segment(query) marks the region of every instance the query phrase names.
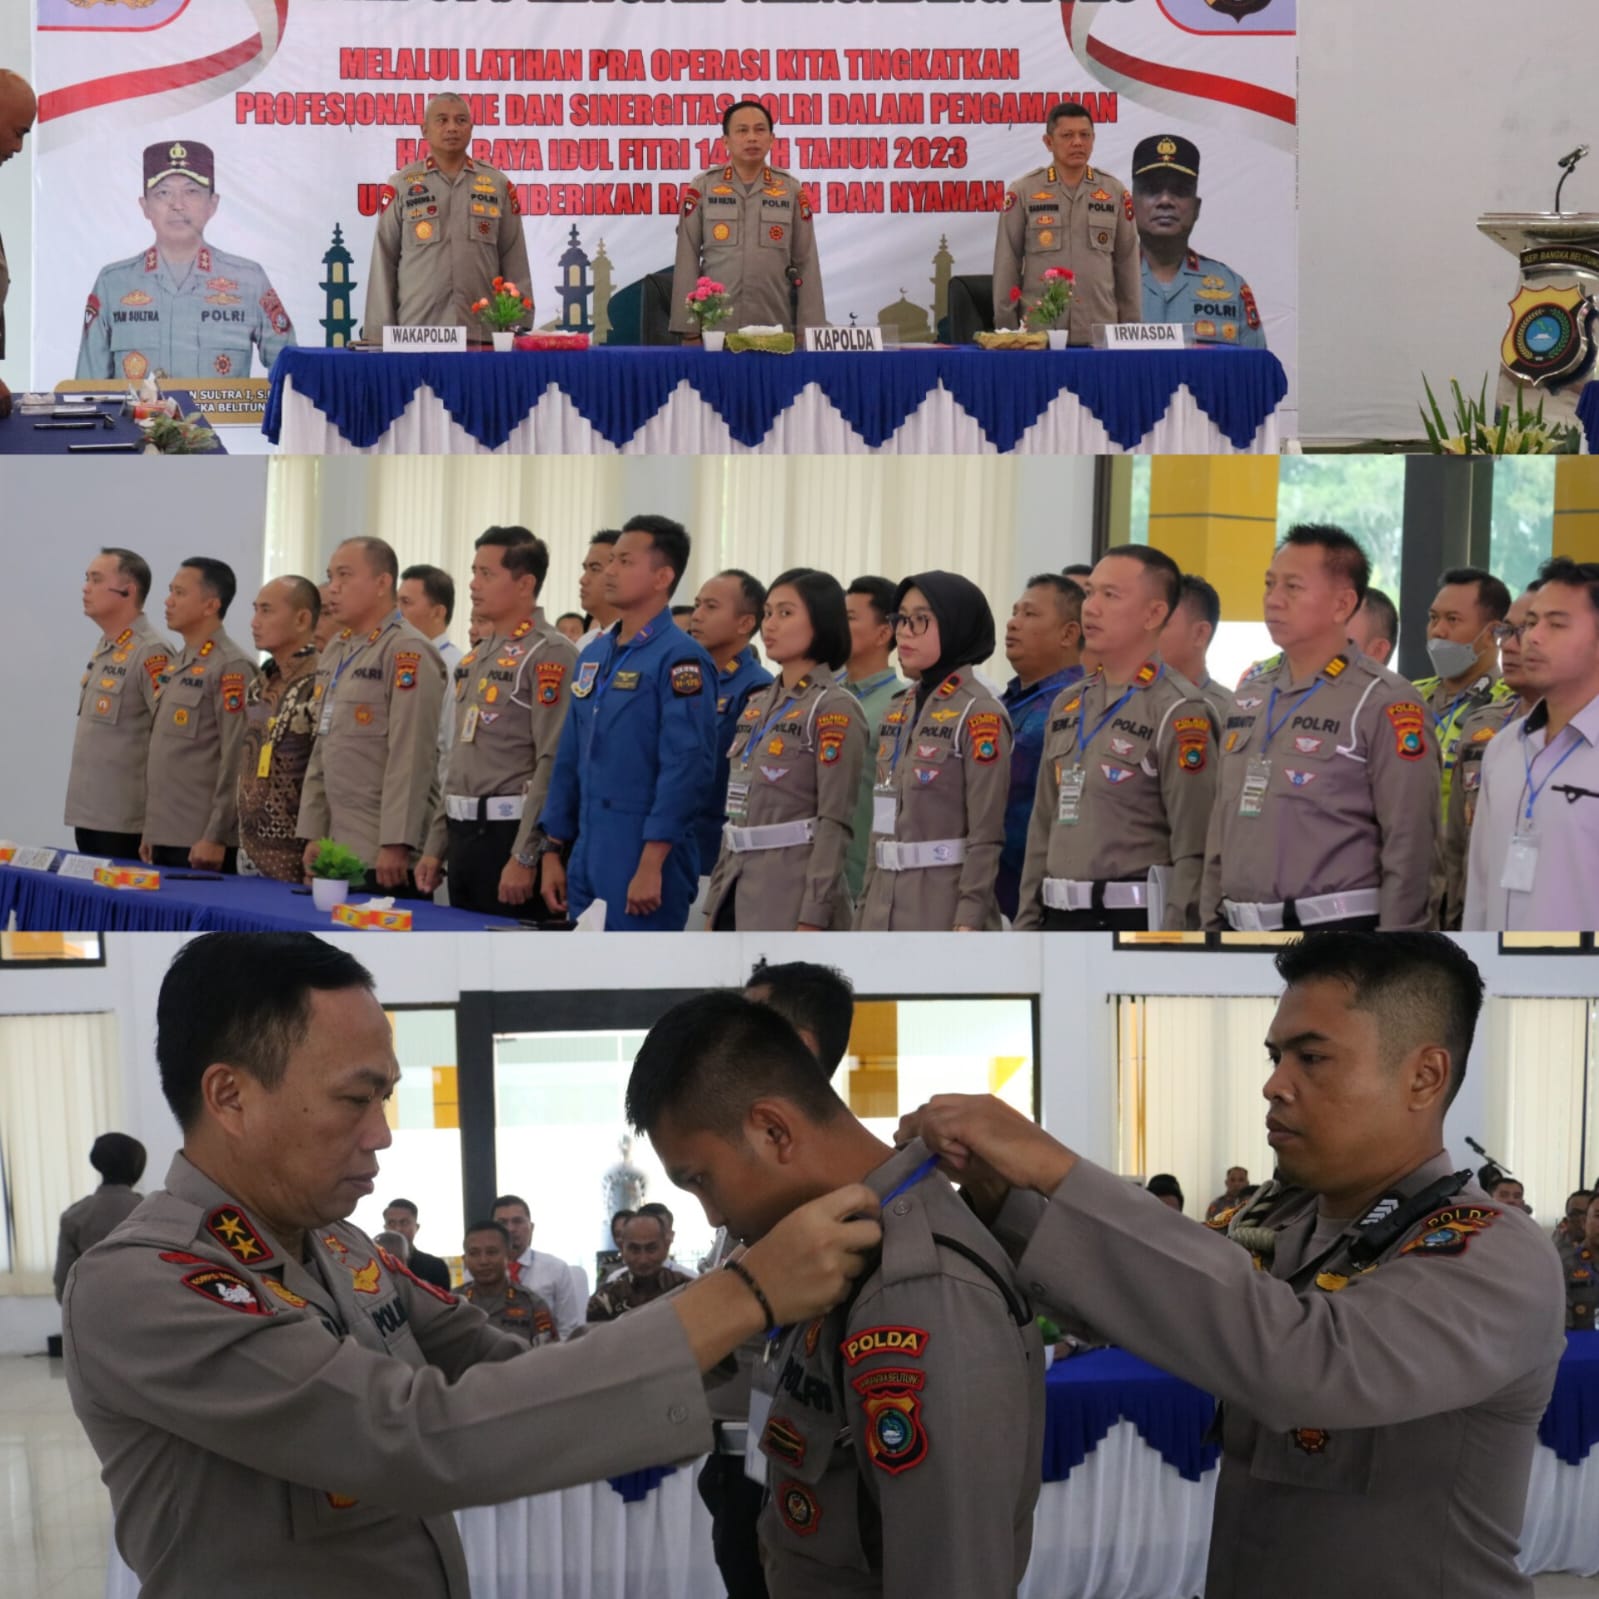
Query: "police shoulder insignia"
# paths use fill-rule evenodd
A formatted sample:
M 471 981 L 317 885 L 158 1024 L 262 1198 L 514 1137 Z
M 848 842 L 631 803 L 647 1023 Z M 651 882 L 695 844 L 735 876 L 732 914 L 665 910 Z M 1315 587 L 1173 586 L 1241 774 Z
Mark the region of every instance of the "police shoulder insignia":
M 392 1275 L 405 1278 L 415 1286 L 446 1305 L 453 1307 L 457 1302 L 455 1296 L 420 1278 L 404 1263 L 382 1246 L 375 1246 L 378 1259 Z
M 1499 1211 L 1490 1207 L 1468 1206 L 1454 1206 L 1434 1213 L 1425 1220 L 1419 1233 L 1402 1246 L 1398 1253 L 1402 1256 L 1414 1253 L 1445 1255 L 1456 1255 L 1464 1252 L 1473 1236 L 1487 1229 L 1500 1215 Z
M 541 704 L 550 705 L 557 703 L 566 668 L 561 662 L 542 662 L 536 664 L 537 696 Z
M 1211 738 L 1211 723 L 1206 715 L 1175 718 L 1172 725 L 1177 739 L 1177 758 L 1180 769 L 1189 774 L 1205 771 L 1208 763 L 1208 750 Z
M 1329 680 L 1336 680 L 1348 667 L 1350 663 L 1348 656 L 1340 654 L 1332 659 L 1324 669 L 1322 675 Z
M 818 753 L 820 761 L 824 764 L 836 764 L 841 757 L 845 734 L 842 729 L 826 728 L 819 731 Z
M 515 184 L 508 181 L 506 185 L 506 198 L 512 214 L 518 216 L 522 215 L 519 197 Z
M 1014 190 L 1009 190 L 1006 195 L 1003 207 L 1004 211 L 1008 212 L 1014 209 L 1018 202 L 1018 196 Z
M 803 1484 L 790 1480 L 780 1483 L 774 1494 L 781 1518 L 786 1528 L 798 1536 L 809 1537 L 819 1529 L 822 1511 L 814 1492 Z
M 691 216 L 698 205 L 701 198 L 701 193 L 697 188 L 690 186 L 684 190 L 680 215 L 684 217 Z
M 812 209 L 807 195 L 802 188 L 799 198 L 799 213 L 802 220 L 808 221 L 812 220 Z
M 273 1314 L 260 1300 L 252 1288 L 239 1274 L 228 1268 L 209 1266 L 186 1274 L 181 1280 L 184 1286 L 212 1302 L 250 1315 L 265 1316 Z
M 1147 687 L 1158 678 L 1160 668 L 1152 661 L 1146 660 L 1134 675 L 1134 683 L 1140 687 Z
M 1396 752 L 1401 759 L 1419 760 L 1427 753 L 1423 731 L 1425 714 L 1421 705 L 1415 702 L 1403 701 L 1386 707 L 1386 714 L 1394 730 Z
M 1249 286 L 1245 283 L 1241 283 L 1239 291 L 1241 300 L 1245 309 L 1247 327 L 1251 329 L 1257 329 L 1262 325 L 1256 300 Z
M 278 296 L 268 284 L 258 304 L 275 333 L 283 335 L 290 331 L 290 320 Z
M 816 719 L 817 728 L 847 728 L 851 719 L 848 714 L 831 712 L 820 714 Z
M 391 205 L 397 197 L 397 191 L 392 185 L 385 183 L 379 186 L 378 207 L 380 213 L 386 210 Z
M 1235 1205 L 1219 1211 L 1216 1215 L 1207 1219 L 1205 1225 L 1211 1229 L 1221 1232 L 1226 1232 L 1232 1220 L 1242 1210 L 1242 1205 Z
M 675 696 L 690 697 L 700 694 L 703 688 L 703 674 L 699 663 L 691 660 L 677 663 L 671 667 L 670 676 L 672 690 Z
M 936 691 L 936 697 L 943 698 L 951 698 L 961 686 L 962 678 L 958 671 L 949 676 Z
M 852 1380 L 852 1386 L 860 1396 L 866 1420 L 865 1435 L 868 1456 L 874 1466 L 890 1475 L 897 1475 L 920 1465 L 927 1457 L 930 1442 L 920 1414 L 921 1396 L 928 1375 L 923 1370 L 904 1368 L 879 1368 Z
M 1123 198 L 1124 214 L 1127 220 L 1132 221 L 1134 217 L 1133 199 L 1130 191 L 1123 190 Z
M 806 1453 L 806 1441 L 804 1435 L 785 1418 L 774 1416 L 769 1419 L 761 1437 L 760 1446 L 763 1452 L 796 1468 L 803 1467 Z
M 223 673 L 220 681 L 221 693 L 225 711 L 234 714 L 242 712 L 244 705 L 245 678 L 243 672 Z
M 981 764 L 990 764 L 997 761 L 1000 751 L 1000 715 L 996 712 L 971 713 L 966 724 L 970 747 L 974 760 Z
M 416 686 L 418 670 L 420 662 L 420 653 L 413 651 L 397 651 L 394 657 L 394 687 L 400 690 L 410 690 Z
M 168 656 L 164 653 L 157 652 L 147 655 L 144 659 L 144 668 L 153 686 L 159 686 L 162 675 L 166 671 L 168 664 Z
M 215 1209 L 208 1215 L 204 1224 L 206 1231 L 240 1262 L 254 1266 L 274 1258 L 271 1250 L 238 1207 L 226 1205 Z
M 921 1358 L 925 1351 L 929 1338 L 927 1330 L 915 1327 L 884 1325 L 867 1328 L 846 1338 L 840 1345 L 840 1351 L 851 1368 L 872 1355 L 888 1353 L 904 1358 Z
M 261 1278 L 263 1285 L 280 1300 L 294 1308 L 307 1308 L 309 1301 L 273 1278 L 269 1276 Z

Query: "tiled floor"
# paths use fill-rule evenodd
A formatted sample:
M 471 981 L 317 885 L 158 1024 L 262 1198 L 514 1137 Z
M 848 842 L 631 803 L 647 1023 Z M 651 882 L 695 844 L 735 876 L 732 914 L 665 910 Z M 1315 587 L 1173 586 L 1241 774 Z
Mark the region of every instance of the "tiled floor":
M 0 1357 L 0 1599 L 105 1599 L 105 1556 L 110 1542 L 109 1501 L 99 1480 L 98 1462 L 73 1417 L 61 1363 L 40 1358 Z M 1551 1574 L 1536 1582 L 1537 1599 L 1599 1599 L 1599 1580 Z

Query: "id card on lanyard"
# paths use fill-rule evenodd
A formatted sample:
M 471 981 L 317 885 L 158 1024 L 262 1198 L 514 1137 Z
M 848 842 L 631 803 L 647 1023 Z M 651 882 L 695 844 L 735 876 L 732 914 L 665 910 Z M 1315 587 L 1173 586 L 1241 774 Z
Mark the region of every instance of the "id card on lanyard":
M 1279 686 L 1273 687 L 1266 711 L 1266 730 L 1259 754 L 1251 754 L 1247 761 L 1244 781 L 1237 814 L 1245 818 L 1258 818 L 1263 812 L 1272 769 L 1269 747 L 1275 735 L 1293 715 L 1300 711 L 1327 681 L 1327 677 L 1318 677 L 1317 681 L 1274 721 L 1274 715 L 1280 692 Z
M 1058 769 L 1059 798 L 1056 821 L 1060 825 L 1077 825 L 1081 819 L 1081 804 L 1086 782 L 1086 771 L 1082 764 L 1083 754 L 1115 716 L 1129 701 L 1137 688 L 1136 684 L 1128 687 L 1117 701 L 1104 712 L 1085 738 L 1083 730 L 1087 707 L 1079 706 L 1072 764 L 1068 767 L 1063 765 Z M 1163 666 L 1153 681 L 1158 681 L 1164 670 Z
M 1576 737 L 1539 782 L 1534 783 L 1534 770 L 1540 758 L 1549 752 L 1548 744 L 1533 757 L 1528 751 L 1525 727 L 1521 736 L 1526 781 L 1523 792 L 1525 801 L 1509 844 L 1499 887 L 1508 891 L 1530 893 L 1534 888 L 1538 863 L 1539 841 L 1535 824 L 1535 808 L 1538 798 L 1559 769 L 1581 745 Z

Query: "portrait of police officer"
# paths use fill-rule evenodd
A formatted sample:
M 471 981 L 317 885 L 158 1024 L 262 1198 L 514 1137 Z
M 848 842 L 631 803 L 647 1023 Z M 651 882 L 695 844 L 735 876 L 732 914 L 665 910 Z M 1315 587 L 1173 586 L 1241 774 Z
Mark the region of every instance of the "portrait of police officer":
M 1444 1117 L 1463 1080 L 1484 993 L 1479 971 L 1459 945 L 1434 933 L 1310 932 L 1275 957 L 1285 988 L 1266 1034 L 1265 1123 L 1277 1170 L 1249 1202 L 1218 1213 L 1208 1231 L 1080 1155 L 995 1098 L 939 1095 L 902 1122 L 899 1136 L 936 1149 L 1017 1263 L 1018 1280 L 1043 1312 L 1127 1349 L 1219 1398 L 1222 1460 L 1215 1498 L 1205 1594 L 1233 1599 L 1345 1599 L 1355 1594 L 1505 1599 L 1534 1593 L 1516 1559 L 1537 1435 L 1565 1346 L 1562 1268 L 1546 1236 L 1518 1206 L 1493 1202 L 1444 1147 Z
M 368 273 L 363 337 L 380 343 L 385 326 L 465 325 L 484 340 L 469 307 L 490 293 L 495 276 L 514 281 L 524 298 L 534 298 L 520 208 L 514 185 L 506 175 L 469 155 L 473 124 L 470 106 L 461 95 L 445 92 L 427 102 L 421 129 L 429 154 L 392 174 L 379 190 L 380 211 Z
M 1192 324 L 1197 342 L 1253 348 L 1267 347 L 1256 300 L 1244 277 L 1224 262 L 1193 251 L 1189 243 L 1203 205 L 1198 192 L 1200 152 L 1192 140 L 1168 132 L 1142 139 L 1134 149 L 1132 197 L 1140 247 L 1143 321 Z
M 738 101 L 723 114 L 723 130 L 729 161 L 700 175 L 684 191 L 678 221 L 670 329 L 685 342 L 698 342 L 700 329 L 684 302 L 702 274 L 722 283 L 733 304 L 727 327 L 776 326 L 797 333 L 827 323 L 811 207 L 797 177 L 767 164 L 774 137 L 772 112 L 757 101 Z
M 163 1091 L 183 1133 L 164 1185 L 68 1273 L 62 1309 L 69 1392 L 110 1488 L 117 1546 L 149 1599 L 181 1599 L 201 1584 L 233 1599 L 320 1599 L 391 1592 L 421 1599 L 466 1599 L 468 1574 L 452 1512 L 705 1454 L 712 1436 L 701 1376 L 773 1317 L 800 1323 L 837 1303 L 880 1235 L 872 1190 L 855 1182 L 794 1214 L 742 1257 L 742 1274 L 720 1271 L 575 1342 L 530 1351 L 526 1338 L 495 1330 L 480 1310 L 421 1280 L 346 1219 L 373 1186 L 393 1137 L 384 1106 L 400 1080 L 390 1027 L 368 973 L 350 954 L 308 934 L 208 934 L 183 945 L 163 981 L 156 1009 L 156 1053 Z
M 1070 304 L 1059 325 L 1067 329 L 1071 345 L 1089 345 L 1095 324 L 1137 322 L 1141 315 L 1138 252 L 1132 196 L 1117 179 L 1090 164 L 1097 132 L 1091 112 L 1078 102 L 1061 102 L 1050 109 L 1042 139 L 1051 160 L 1010 184 L 996 227 L 993 276 L 994 327 L 1002 330 L 1019 328 L 1022 308 L 1034 304 L 1047 288 L 1043 275 L 1051 268 L 1069 269 L 1076 275 Z
M 76 376 L 134 382 L 153 375 L 175 378 L 244 378 L 251 375 L 254 350 L 264 373 L 282 349 L 297 342 L 290 317 L 261 264 L 214 247 L 204 236 L 220 205 L 213 150 L 197 141 L 169 140 L 145 148 L 139 209 L 154 230 L 155 242 L 142 252 L 102 267 L 86 302 Z

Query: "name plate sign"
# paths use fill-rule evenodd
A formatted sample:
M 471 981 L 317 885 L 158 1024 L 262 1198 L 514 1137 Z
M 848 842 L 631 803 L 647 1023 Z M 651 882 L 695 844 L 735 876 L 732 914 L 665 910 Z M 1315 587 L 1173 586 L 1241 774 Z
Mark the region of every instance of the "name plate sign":
M 386 326 L 383 330 L 383 349 L 385 353 L 410 353 L 449 350 L 465 352 L 467 348 L 467 329 L 463 326 Z

